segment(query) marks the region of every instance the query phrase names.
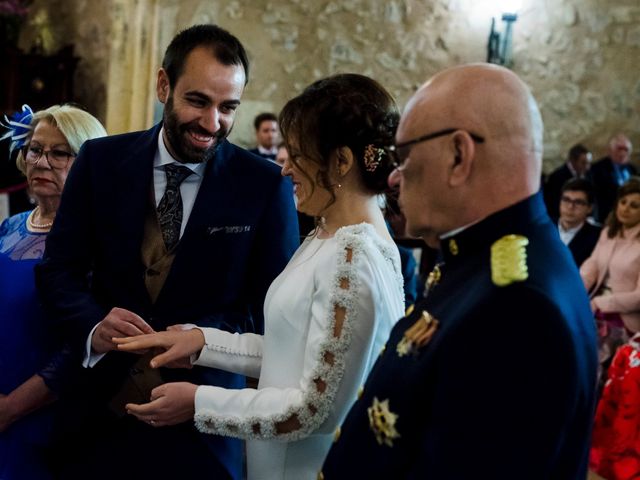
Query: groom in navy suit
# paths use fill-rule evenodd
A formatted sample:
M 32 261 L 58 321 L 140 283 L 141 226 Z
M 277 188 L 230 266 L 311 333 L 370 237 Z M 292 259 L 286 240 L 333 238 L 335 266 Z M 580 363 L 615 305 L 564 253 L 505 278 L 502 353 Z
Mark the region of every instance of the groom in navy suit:
M 267 289 L 298 245 L 298 229 L 290 182 L 281 177 L 277 165 L 263 161 L 227 141 L 248 76 L 248 59 L 242 44 L 230 33 L 214 25 L 199 25 L 180 32 L 168 47 L 157 80 L 157 96 L 165 106 L 162 123 L 147 131 L 114 136 L 85 143 L 70 172 L 55 223 L 48 238 L 43 262 L 37 269 L 38 289 L 51 317 L 83 354 L 83 369 L 79 366 L 71 396 L 62 399 L 65 442 L 56 452 L 61 478 L 193 478 L 205 475 L 214 478 L 241 478 L 242 444 L 236 440 L 198 433 L 191 419 L 194 412 L 184 412 L 184 422 L 176 426 L 155 428 L 126 414 L 124 404 L 149 401 L 149 391 L 160 383 L 173 381 L 241 388 L 245 378 L 215 369 L 150 369 L 145 356 L 119 352 L 111 338 L 163 330 L 175 324 L 193 324 L 238 332 L 262 332 L 262 306 Z

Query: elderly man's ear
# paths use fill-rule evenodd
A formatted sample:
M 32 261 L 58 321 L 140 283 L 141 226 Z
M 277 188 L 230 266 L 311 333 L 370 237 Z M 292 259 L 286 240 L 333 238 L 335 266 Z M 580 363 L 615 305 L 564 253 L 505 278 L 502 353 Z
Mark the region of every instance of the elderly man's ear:
M 457 131 L 452 135 L 451 140 L 452 155 L 453 160 L 450 164 L 449 184 L 453 187 L 457 187 L 463 185 L 468 179 L 471 173 L 473 163 L 475 159 L 475 150 L 476 146 L 472 138 L 465 131 Z

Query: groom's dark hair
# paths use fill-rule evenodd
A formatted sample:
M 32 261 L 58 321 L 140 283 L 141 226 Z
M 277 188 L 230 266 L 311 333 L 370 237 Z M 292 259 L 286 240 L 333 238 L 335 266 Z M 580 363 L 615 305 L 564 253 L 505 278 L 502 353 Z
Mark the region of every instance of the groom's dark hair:
M 240 41 L 234 35 L 216 25 L 208 24 L 195 25 L 181 31 L 175 36 L 167 48 L 161 67 L 166 71 L 169 81 L 170 87 L 173 88 L 183 71 L 185 61 L 189 53 L 196 48 L 201 46 L 209 49 L 213 56 L 224 65 L 241 65 L 245 73 L 245 86 L 249 78 L 249 62 L 246 51 Z

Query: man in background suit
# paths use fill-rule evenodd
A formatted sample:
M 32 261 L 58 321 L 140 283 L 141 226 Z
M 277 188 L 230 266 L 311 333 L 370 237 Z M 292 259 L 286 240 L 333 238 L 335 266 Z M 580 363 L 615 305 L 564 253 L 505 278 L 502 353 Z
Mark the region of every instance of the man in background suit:
M 596 220 L 601 223 L 605 222 L 608 215 L 615 203 L 618 188 L 632 176 L 637 174 L 636 167 L 629 163 L 632 150 L 632 145 L 629 139 L 626 135 L 619 133 L 611 138 L 608 145 L 609 155 L 601 159 L 594 163 L 591 169 L 592 180 L 595 188 L 597 213 Z
M 257 144 L 256 148 L 249 150 L 250 152 L 276 162 L 278 151 L 278 145 L 280 141 L 279 127 L 276 115 L 272 113 L 266 112 L 260 114 L 255 117 L 254 122 Z
M 444 266 L 430 275 L 428 292 L 407 317 L 399 320 L 331 449 L 323 467 L 323 479 L 454 479 L 531 480 L 548 479 L 583 480 L 586 476 L 594 404 L 597 359 L 594 321 L 580 276 L 547 213 L 539 189 L 543 141 L 541 116 L 529 89 L 514 73 L 496 65 L 478 64 L 451 68 L 434 76 L 410 99 L 399 124 L 395 149 L 398 167 L 388 181 L 400 187 L 399 204 L 406 218 L 408 234 L 442 247 Z
M 589 222 L 588 218 L 593 211 L 594 197 L 593 185 L 588 180 L 577 178 L 567 181 L 562 188 L 559 204 L 558 230 L 562 241 L 570 250 L 575 262 L 578 267 L 590 256 L 598 240 L 601 228 Z
M 592 154 L 587 148 L 580 144 L 576 144 L 569 151 L 568 158 L 566 162 L 551 173 L 546 180 L 544 187 L 544 197 L 548 212 L 551 218 L 556 219 L 559 217 L 559 204 L 562 187 L 569 180 L 575 178 L 590 178 L 589 170 L 592 159 Z
M 159 373 L 138 356 L 118 352 L 111 338 L 162 330 L 173 325 L 188 323 L 236 332 L 261 332 L 263 300 L 271 281 L 278 275 L 299 243 L 290 182 L 281 177 L 278 166 L 261 160 L 227 141 L 248 76 L 248 60 L 243 45 L 228 32 L 214 25 L 199 25 L 180 32 L 168 47 L 157 80 L 157 96 L 165 106 L 162 123 L 147 131 L 119 135 L 84 144 L 71 171 L 37 276 L 41 299 L 53 319 L 85 353 L 77 389 L 65 401 L 70 416 L 64 420 L 73 425 L 74 415 L 81 419 L 65 435 L 77 443 L 59 448 L 64 478 L 241 478 L 242 446 L 240 441 L 198 433 L 190 419 L 194 414 L 185 412 L 183 424 L 156 429 L 125 414 L 125 404 L 149 400 L 149 391 L 160 383 L 180 381 L 241 389 L 245 378 L 213 369 L 162 369 Z

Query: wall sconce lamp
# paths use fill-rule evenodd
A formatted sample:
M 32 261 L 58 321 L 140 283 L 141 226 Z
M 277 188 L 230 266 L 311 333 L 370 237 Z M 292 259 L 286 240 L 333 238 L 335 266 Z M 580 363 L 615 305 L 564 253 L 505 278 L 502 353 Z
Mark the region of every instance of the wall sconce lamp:
M 503 27 L 502 32 L 497 31 L 496 26 L 496 19 L 492 16 L 491 25 L 491 29 L 488 41 L 487 54 L 487 62 L 510 67 L 512 64 L 512 45 L 513 25 L 518 18 L 516 7 L 502 14 Z

